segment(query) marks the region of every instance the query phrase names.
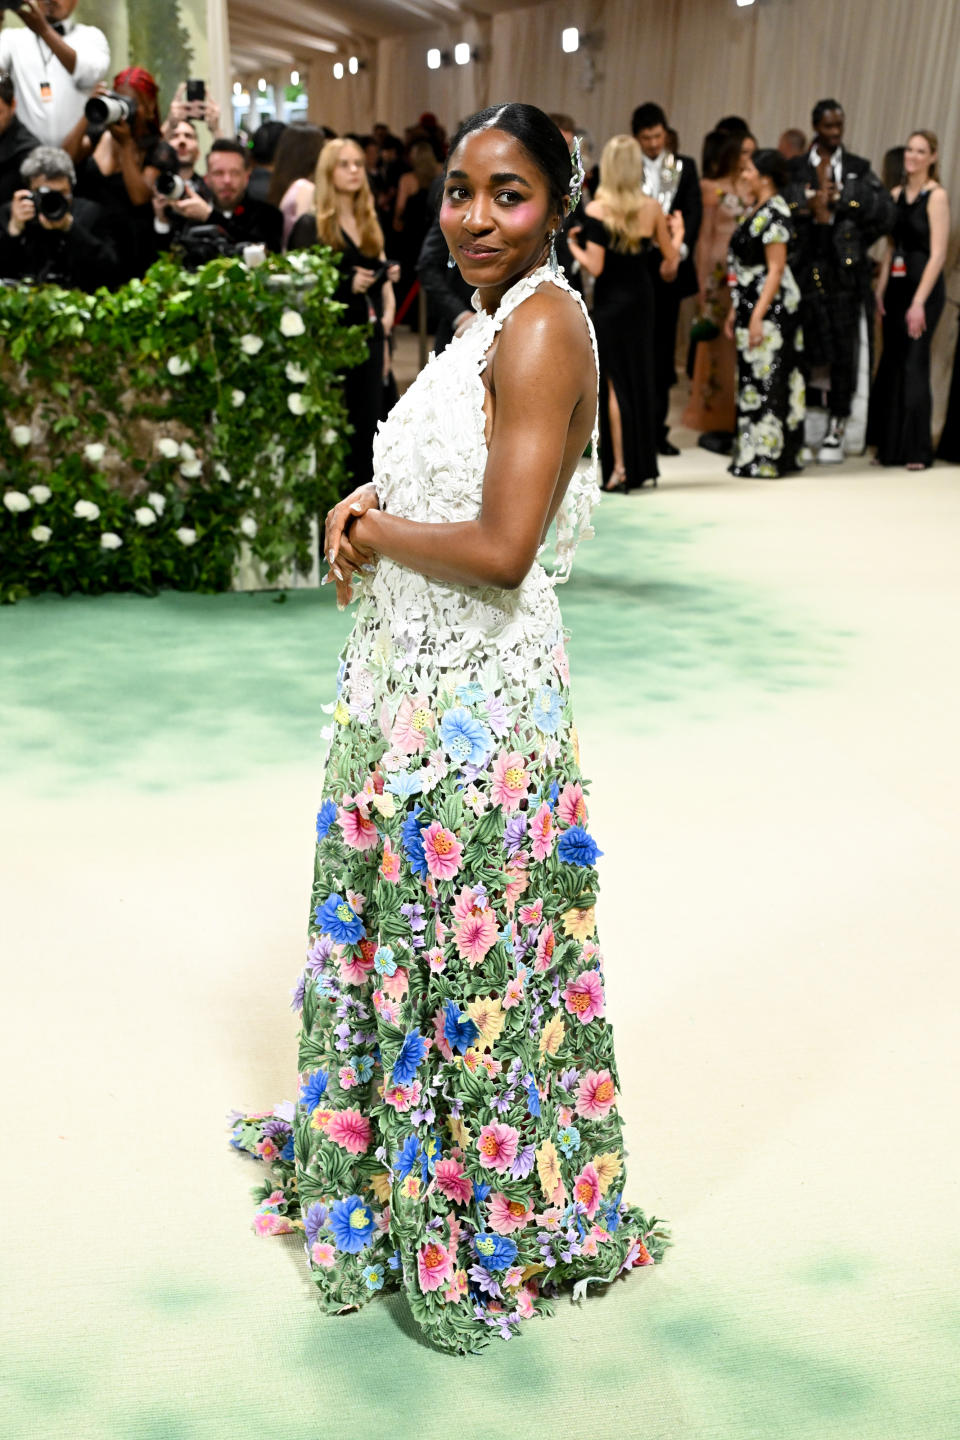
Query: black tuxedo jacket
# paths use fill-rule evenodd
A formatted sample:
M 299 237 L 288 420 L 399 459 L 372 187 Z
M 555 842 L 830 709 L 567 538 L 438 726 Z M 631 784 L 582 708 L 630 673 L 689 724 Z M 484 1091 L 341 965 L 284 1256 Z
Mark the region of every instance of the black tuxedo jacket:
M 73 224 L 69 231 L 47 230 L 35 219 L 26 224 L 20 237 L 9 236 L 8 230 L 11 208 L 9 202 L 0 208 L 0 276 L 5 279 L 28 280 L 38 283 L 54 283 L 64 287 L 92 292 L 102 286 L 113 287 L 118 279 L 117 255 L 112 238 L 104 226 L 101 206 L 75 195 L 72 201 Z
M 849 272 L 862 280 L 869 267 L 866 250 L 881 236 L 890 232 L 895 218 L 895 204 L 879 178 L 872 171 L 869 160 L 844 149 L 842 153 L 842 183 L 831 226 L 814 223 L 809 193 L 818 187 L 817 167 L 811 162 L 809 152 L 793 162 L 790 180 L 783 193 L 790 206 L 796 229 L 796 245 L 790 261 L 801 275 L 820 259 L 827 257 L 836 262 L 839 275 Z

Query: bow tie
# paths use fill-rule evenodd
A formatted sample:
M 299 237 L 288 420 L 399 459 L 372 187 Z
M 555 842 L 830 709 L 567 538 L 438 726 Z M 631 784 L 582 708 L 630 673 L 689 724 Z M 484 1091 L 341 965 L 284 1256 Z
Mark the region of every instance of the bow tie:
M 51 22 L 51 29 L 58 33 L 61 37 L 65 36 L 66 30 L 63 22 Z

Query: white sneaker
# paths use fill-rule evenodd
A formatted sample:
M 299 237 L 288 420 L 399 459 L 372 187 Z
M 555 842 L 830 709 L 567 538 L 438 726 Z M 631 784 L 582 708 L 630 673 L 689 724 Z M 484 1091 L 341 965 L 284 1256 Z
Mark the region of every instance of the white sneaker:
M 826 433 L 817 453 L 817 459 L 819 464 L 833 464 L 842 463 L 844 456 L 843 442 L 845 425 L 843 420 L 831 417 Z

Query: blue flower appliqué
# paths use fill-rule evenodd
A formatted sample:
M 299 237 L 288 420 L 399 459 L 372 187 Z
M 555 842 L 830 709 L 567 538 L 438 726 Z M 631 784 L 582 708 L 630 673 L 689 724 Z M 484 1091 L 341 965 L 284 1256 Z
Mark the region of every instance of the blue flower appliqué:
M 422 1062 L 427 1052 L 426 1041 L 420 1036 L 419 1029 L 415 1028 L 406 1034 L 392 1068 L 392 1076 L 394 1083 L 409 1084 L 413 1079 L 417 1069 Z
M 558 728 L 562 717 L 563 703 L 561 696 L 551 685 L 540 685 L 537 691 L 533 708 L 533 718 L 539 729 L 544 733 L 553 734 Z
M 421 828 L 419 824 L 419 817 L 422 812 L 422 807 L 417 805 L 403 823 L 401 830 L 401 839 L 407 854 L 412 874 L 425 879 L 428 873 Z
M 448 1000 L 446 1005 L 444 1025 L 444 1036 L 451 1049 L 465 1053 L 477 1037 L 479 1033 L 478 1027 L 471 1019 L 463 1015 L 454 1001 Z
M 328 1083 L 328 1072 L 321 1069 L 312 1073 L 301 1087 L 300 1092 L 300 1103 L 310 1115 L 316 1109 L 327 1089 Z
M 517 1245 L 507 1238 L 491 1232 L 480 1232 L 474 1237 L 473 1248 L 478 1260 L 487 1270 L 496 1272 L 507 1269 L 516 1259 L 518 1252 Z
M 333 801 L 328 799 L 323 804 L 316 818 L 316 831 L 318 843 L 324 838 L 337 817 L 337 806 Z
M 358 1253 L 370 1242 L 374 1229 L 374 1220 L 372 1212 L 359 1195 L 351 1195 L 333 1204 L 330 1221 L 336 1247 L 343 1252 L 354 1254 Z
M 481 766 L 493 745 L 491 732 L 475 718 L 469 710 L 462 706 L 456 706 L 446 711 L 440 722 L 440 735 L 444 747 L 455 763 L 462 767 L 470 765 Z
M 330 935 L 335 942 L 342 943 L 355 944 L 363 937 L 364 927 L 359 917 L 346 900 L 338 894 L 331 894 L 323 906 L 316 907 L 315 914 L 317 922 L 323 932 Z
M 573 826 L 562 834 L 557 847 L 557 853 L 560 860 L 567 863 L 585 867 L 594 865 L 598 857 L 602 855 L 594 840 L 582 826 Z

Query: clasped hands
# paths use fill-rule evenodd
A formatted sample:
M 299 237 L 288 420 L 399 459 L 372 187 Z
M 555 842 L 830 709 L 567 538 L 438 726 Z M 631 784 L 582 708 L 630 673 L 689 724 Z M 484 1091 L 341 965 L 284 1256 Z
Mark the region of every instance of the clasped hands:
M 324 556 L 329 567 L 328 572 L 321 581 L 321 585 L 335 581 L 338 605 L 344 607 L 352 598 L 352 587 L 354 576 L 365 571 L 376 558 L 376 553 L 368 544 L 364 544 L 357 533 L 358 523 L 367 511 L 380 508 L 375 487 L 371 483 L 359 487 L 327 512 L 324 535 Z

